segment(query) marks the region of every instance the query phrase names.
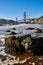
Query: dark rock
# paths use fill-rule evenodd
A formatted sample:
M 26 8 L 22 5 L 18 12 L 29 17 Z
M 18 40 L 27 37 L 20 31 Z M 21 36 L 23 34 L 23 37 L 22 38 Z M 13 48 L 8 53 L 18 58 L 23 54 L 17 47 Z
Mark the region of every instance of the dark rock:
M 16 28 L 13 28 L 13 30 L 16 30 Z
M 10 30 L 5 31 L 8 32 L 10 32 Z
M 13 56 L 11 59 L 10 57 L 10 60 L 14 60 Z
M 12 35 L 18 34 L 15 32 L 11 32 L 11 36 Z
M 28 28 L 25 30 L 34 30 L 34 28 Z
M 36 33 L 42 33 L 42 30 L 40 29 L 35 29 L 37 30 Z
M 43 55 L 43 38 L 39 37 L 41 38 L 36 38 L 32 39 L 31 47 L 30 47 L 32 52 L 35 54 L 39 55 Z
M 24 46 L 20 44 L 20 46 L 18 47 L 16 47 L 16 53 L 20 54 L 21 53 L 25 52 L 25 47 Z

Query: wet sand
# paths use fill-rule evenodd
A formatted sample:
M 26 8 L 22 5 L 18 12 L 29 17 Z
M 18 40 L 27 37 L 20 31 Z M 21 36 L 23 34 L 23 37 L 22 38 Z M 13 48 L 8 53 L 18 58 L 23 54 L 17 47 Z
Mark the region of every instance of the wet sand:
M 20 55 L 15 54 L 15 56 L 13 56 L 9 54 L 5 54 L 7 53 L 3 54 L 0 54 L 0 65 L 43 65 L 43 56 L 40 56 L 32 55 L 28 53 L 18 54 Z

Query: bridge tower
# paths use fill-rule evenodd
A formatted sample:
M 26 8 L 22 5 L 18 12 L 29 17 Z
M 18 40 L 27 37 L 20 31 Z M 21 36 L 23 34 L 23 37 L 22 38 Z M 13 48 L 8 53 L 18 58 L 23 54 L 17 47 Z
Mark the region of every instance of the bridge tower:
M 18 18 L 16 16 L 16 22 L 18 22 Z
M 26 11 L 24 11 L 24 22 L 26 22 Z

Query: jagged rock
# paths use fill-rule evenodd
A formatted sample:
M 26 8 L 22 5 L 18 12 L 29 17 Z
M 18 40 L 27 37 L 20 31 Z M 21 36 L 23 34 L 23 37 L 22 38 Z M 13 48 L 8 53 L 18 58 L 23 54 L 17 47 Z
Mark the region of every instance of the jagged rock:
M 12 52 L 21 53 L 25 52 L 29 47 L 30 38 L 29 35 L 27 35 L 25 36 L 17 37 L 13 36 L 5 39 L 5 41 L 6 47 L 8 52 Z M 24 40 L 25 40 L 25 41 L 24 42 Z
M 24 39 L 23 40 L 21 43 L 25 48 L 26 50 L 30 47 L 29 44 L 29 42 L 32 40 L 28 37 L 27 37 Z
M 43 37 L 39 37 L 37 38 L 32 38 L 32 42 L 30 48 L 31 48 L 31 52 L 38 55 L 43 55 Z

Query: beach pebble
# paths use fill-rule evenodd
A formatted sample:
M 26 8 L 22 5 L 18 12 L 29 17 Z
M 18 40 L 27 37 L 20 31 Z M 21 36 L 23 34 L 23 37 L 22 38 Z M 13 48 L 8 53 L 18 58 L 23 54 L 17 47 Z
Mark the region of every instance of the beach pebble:
M 35 63 L 33 62 L 29 62 L 29 64 L 35 65 Z
M 40 60 L 42 60 L 42 58 L 37 58 Z

